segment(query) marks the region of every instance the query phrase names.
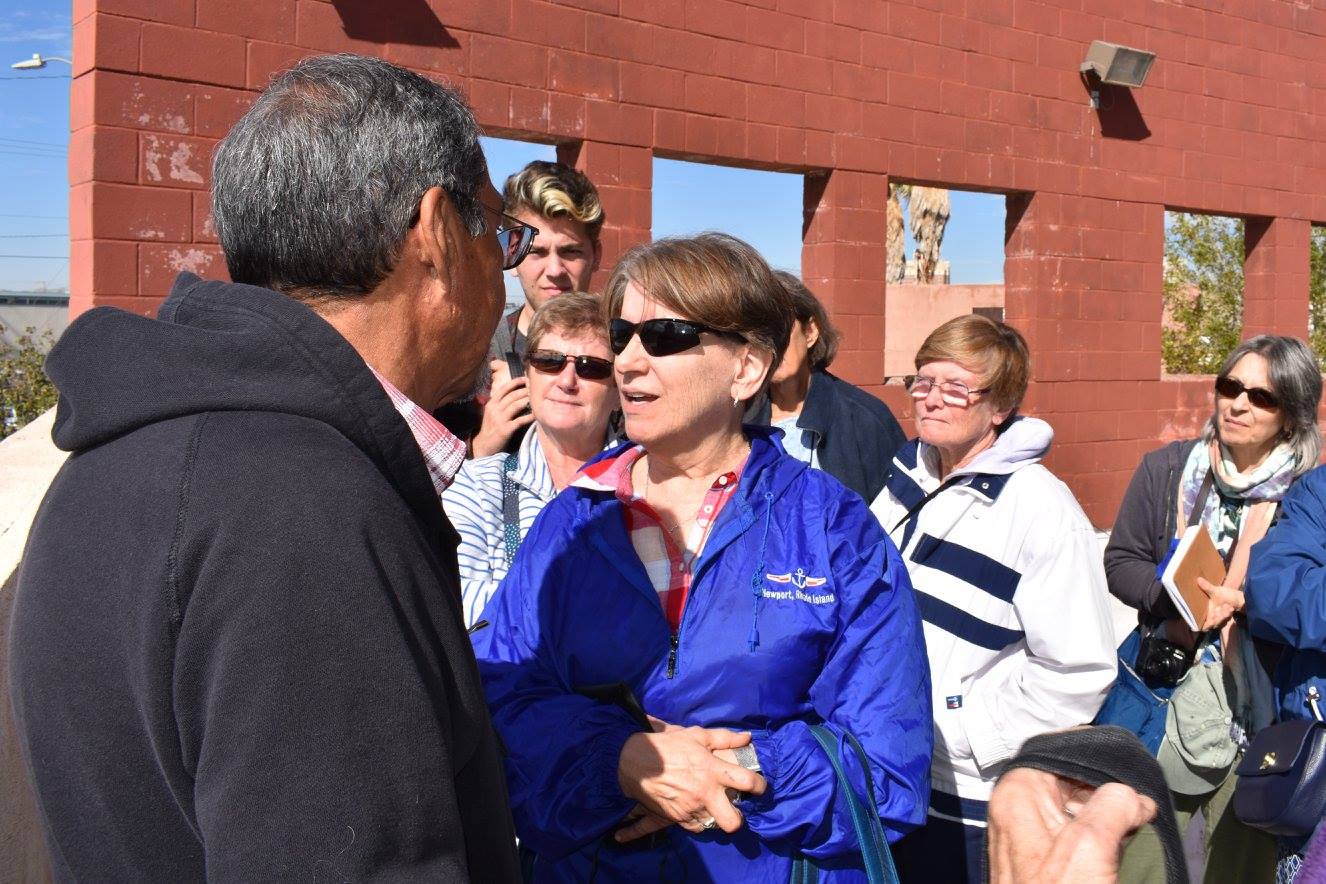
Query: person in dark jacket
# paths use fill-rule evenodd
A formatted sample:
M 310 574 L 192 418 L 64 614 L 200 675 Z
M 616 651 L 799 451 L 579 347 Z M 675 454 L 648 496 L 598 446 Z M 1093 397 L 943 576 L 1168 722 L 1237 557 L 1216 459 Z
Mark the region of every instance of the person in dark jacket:
M 72 454 L 52 485 L 31 531 L 15 602 L 11 674 L 19 739 L 32 776 L 57 880 L 517 880 L 519 873 L 499 751 L 461 614 L 454 534 L 438 499 L 465 452 L 427 413 L 472 386 L 502 305 L 501 268 L 518 261 L 530 238 L 518 225 L 493 231 L 499 213 L 472 115 L 454 92 L 380 60 L 345 55 L 307 59 L 276 79 L 227 137 L 215 155 L 213 211 L 233 285 L 181 274 L 156 320 L 98 307 L 72 323 L 46 364 L 60 392 L 54 439 Z
M 783 444 L 787 453 L 809 465 L 829 473 L 870 503 L 882 490 L 896 452 L 906 440 L 898 421 L 882 401 L 827 371 L 837 352 L 839 336 L 822 304 L 798 277 L 785 271 L 773 271 L 792 302 L 795 317 L 786 352 L 773 373 L 768 394 L 757 398 L 746 416 L 751 423 L 776 426 L 784 431 Z
M 1110 593 L 1139 611 L 1139 631 L 1192 651 L 1202 635 L 1208 636 L 1198 657 L 1209 664 L 1222 659 L 1231 723 L 1228 751 L 1208 753 L 1211 758 L 1232 759 L 1255 730 L 1270 722 L 1270 696 L 1258 685 L 1259 659 L 1243 630 L 1245 577 L 1251 577 L 1250 550 L 1266 533 L 1292 483 L 1316 463 L 1322 446 L 1315 418 L 1322 391 L 1321 374 L 1307 345 L 1294 338 L 1264 335 L 1243 342 L 1229 354 L 1214 382 L 1214 410 L 1199 439 L 1174 442 L 1144 457 L 1126 492 L 1104 555 Z M 1200 809 L 1206 825 L 1207 880 L 1273 881 L 1275 845 L 1269 837 L 1239 823 L 1229 806 L 1235 778 L 1226 771 L 1190 764 L 1172 749 L 1174 742 L 1166 736 L 1159 751 L 1182 826 Z M 1229 567 L 1223 586 L 1200 583 L 1212 600 L 1195 635 L 1179 615 L 1156 573 L 1189 523 L 1204 525 Z M 1145 829 L 1128 847 L 1121 865 L 1121 882 L 1150 880 L 1164 864 L 1155 833 Z M 1137 671 L 1147 669 L 1145 661 L 1124 660 Z M 1120 650 L 1133 648 L 1139 636 L 1135 635 Z M 1164 685 L 1147 683 L 1154 690 L 1169 691 Z
M 926 813 L 932 745 L 928 671 L 916 599 L 896 550 L 860 498 L 832 477 L 784 454 L 772 430 L 742 425 L 744 404 L 759 391 L 785 344 L 792 315 L 763 259 L 746 244 L 720 233 L 640 245 L 623 256 L 607 286 L 616 374 L 630 442 L 602 454 L 541 512 L 482 617 L 489 623 L 474 636 L 485 688 L 503 742 L 517 830 L 537 881 L 789 881 L 798 855 L 819 862 L 823 882 L 864 880 L 862 857 L 844 790 L 813 728 L 823 724 L 839 747 L 854 733 L 868 760 L 844 763 L 855 794 L 873 797 L 890 841 L 919 825 Z
M 1252 550 L 1246 591 L 1248 628 L 1254 637 L 1272 646 L 1276 660 L 1273 678 L 1275 713 L 1278 721 L 1309 720 L 1326 711 L 1326 686 L 1326 468 L 1318 467 L 1309 472 L 1286 494 L 1277 523 Z M 1326 880 L 1321 868 L 1326 865 L 1326 856 L 1322 856 L 1323 838 L 1317 836 L 1316 878 L 1312 866 L 1302 870 L 1308 838 L 1281 838 L 1277 882 Z M 1318 826 L 1319 836 L 1326 828 Z

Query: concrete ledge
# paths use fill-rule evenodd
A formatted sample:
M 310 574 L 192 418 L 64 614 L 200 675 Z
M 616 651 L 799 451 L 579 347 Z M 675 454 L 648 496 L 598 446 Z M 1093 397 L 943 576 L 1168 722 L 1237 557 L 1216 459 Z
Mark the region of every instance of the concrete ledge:
M 67 453 L 56 448 L 50 437 L 56 409 L 51 409 L 0 443 L 0 586 L 7 584 L 18 567 L 32 521 L 49 485 L 67 457 Z

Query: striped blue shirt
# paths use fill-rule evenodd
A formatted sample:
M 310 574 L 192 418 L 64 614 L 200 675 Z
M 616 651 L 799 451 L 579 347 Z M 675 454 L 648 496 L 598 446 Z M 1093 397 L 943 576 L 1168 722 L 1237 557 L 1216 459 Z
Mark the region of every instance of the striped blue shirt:
M 461 537 L 457 551 L 464 613 L 467 627 L 474 624 L 507 572 L 503 507 L 502 478 L 507 454 L 500 453 L 465 462 L 442 498 L 445 512 Z M 517 456 L 517 464 L 512 476 L 517 488 L 520 538 L 524 538 L 541 510 L 557 493 L 535 428 L 525 434 Z

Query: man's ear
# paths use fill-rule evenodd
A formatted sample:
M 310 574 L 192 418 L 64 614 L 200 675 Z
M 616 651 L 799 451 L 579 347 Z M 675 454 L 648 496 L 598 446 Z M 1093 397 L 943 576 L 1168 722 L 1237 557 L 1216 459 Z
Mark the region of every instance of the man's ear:
M 459 214 L 448 193 L 439 186 L 432 186 L 420 198 L 417 221 L 407 234 L 407 247 L 402 253 L 402 259 L 409 258 L 420 261 L 432 276 L 440 277 L 447 264 L 447 258 L 456 247 L 456 230 L 463 227 Z
M 774 358 L 774 353 L 749 344 L 744 344 L 739 359 L 738 370 L 733 382 L 732 393 L 733 398 L 743 401 L 750 399 L 758 393 L 766 378 L 770 373 Z

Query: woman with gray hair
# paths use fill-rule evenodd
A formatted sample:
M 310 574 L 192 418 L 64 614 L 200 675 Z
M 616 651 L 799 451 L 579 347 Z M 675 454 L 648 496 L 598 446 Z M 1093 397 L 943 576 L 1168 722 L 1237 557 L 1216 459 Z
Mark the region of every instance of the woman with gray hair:
M 1139 612 L 1139 628 L 1119 650 L 1131 676 L 1160 699 L 1195 696 L 1188 674 L 1212 670 L 1221 674 L 1210 691 L 1210 717 L 1218 734 L 1195 751 L 1202 710 L 1176 715 L 1185 702 L 1172 702 L 1158 750 L 1182 828 L 1200 810 L 1205 821 L 1208 880 L 1274 880 L 1275 846 L 1273 839 L 1239 823 L 1228 806 L 1234 787 L 1232 769 L 1240 747 L 1271 719 L 1271 691 L 1252 644 L 1244 636 L 1244 588 L 1252 546 L 1266 534 L 1289 487 L 1317 463 L 1322 443 L 1316 420 L 1322 389 L 1322 376 L 1308 345 L 1294 338 L 1262 334 L 1237 346 L 1226 359 L 1214 382 L 1214 410 L 1199 438 L 1174 442 L 1144 457 L 1126 492 L 1104 558 L 1110 592 Z M 1196 634 L 1185 624 L 1157 577 L 1176 541 L 1190 525 L 1203 524 L 1227 564 L 1227 576 L 1219 587 L 1198 579 L 1210 602 Z M 1120 870 L 1121 882 L 1150 880 L 1164 864 L 1155 833 L 1144 829 L 1126 850 Z

